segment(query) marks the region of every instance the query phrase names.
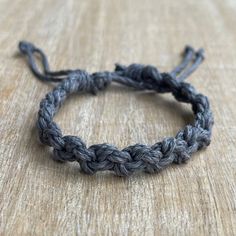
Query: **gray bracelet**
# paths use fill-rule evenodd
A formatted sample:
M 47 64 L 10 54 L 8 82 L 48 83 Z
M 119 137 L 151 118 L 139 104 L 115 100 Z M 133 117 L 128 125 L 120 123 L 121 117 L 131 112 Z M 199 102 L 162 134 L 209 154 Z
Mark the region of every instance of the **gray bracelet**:
M 169 73 L 160 73 L 155 67 L 148 65 L 132 64 L 128 66 L 117 64 L 114 72 L 100 72 L 89 74 L 85 71 L 81 70 L 63 70 L 54 72 L 50 70 L 47 58 L 42 50 L 27 42 L 19 42 L 19 48 L 21 53 L 27 56 L 30 69 L 37 78 L 43 81 L 56 82 L 61 82 L 41 101 L 38 115 L 37 126 L 38 128 L 40 141 L 44 144 L 53 147 L 54 159 L 60 161 L 75 161 L 79 162 L 81 168 L 85 173 L 92 174 L 98 171 L 103 171 L 108 170 L 113 171 L 120 176 L 127 176 L 137 171 L 143 171 L 151 173 L 158 172 L 172 163 L 180 164 L 185 162 L 189 159 L 191 154 L 209 145 L 214 121 L 207 96 L 197 93 L 193 86 L 183 81 L 200 65 L 204 58 L 202 48 L 196 52 L 189 45 L 185 49 L 182 62 L 174 69 Z M 151 146 L 140 144 L 133 145 L 120 150 L 114 146 L 109 144 L 98 144 L 87 147 L 83 141 L 78 137 L 74 136 L 63 136 L 61 131 L 57 124 L 52 119 L 69 94 L 80 92 L 90 92 L 94 94 L 99 91 L 105 89 L 112 82 L 119 83 L 140 90 L 152 90 L 161 93 L 171 92 L 178 101 L 191 104 L 195 117 L 194 123 L 179 131 L 175 137 L 165 138 L 162 142 L 158 142 Z M 43 73 L 38 69 L 35 56 L 36 54 L 40 56 L 43 68 Z

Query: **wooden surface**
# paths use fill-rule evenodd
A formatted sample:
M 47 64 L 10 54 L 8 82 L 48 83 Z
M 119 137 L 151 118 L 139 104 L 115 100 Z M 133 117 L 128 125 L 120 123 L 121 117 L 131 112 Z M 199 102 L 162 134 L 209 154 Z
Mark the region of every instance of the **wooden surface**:
M 134 1 L 130 0 L 110 1 L 101 0 L 67 1 L 62 0 L 16 1 L 0 0 L 0 7 L 0 235 L 236 235 L 236 101 L 236 77 L 236 2 L 232 0 L 206 0 L 192 1 L 184 0 Z M 156 65 L 162 71 L 169 71 L 180 59 L 180 53 L 186 44 L 190 44 L 197 48 L 204 47 L 206 51 L 206 61 L 189 80 L 199 91 L 209 96 L 215 118 L 215 123 L 212 142 L 209 148 L 194 155 L 187 165 L 173 166 L 155 175 L 138 174 L 128 178 L 119 178 L 110 173 L 102 173 L 91 177 L 81 173 L 77 164 L 58 164 L 51 159 L 50 149 L 38 143 L 35 123 L 40 100 L 54 86 L 36 80 L 29 71 L 24 59 L 17 55 L 17 44 L 22 38 L 33 42 L 44 49 L 48 56 L 53 69 L 74 68 L 83 68 L 91 72 L 103 70 L 113 70 L 115 61 L 125 64 L 136 62 Z M 96 96 L 86 95 L 74 96 L 66 102 L 55 119 L 62 129 L 64 134 L 78 135 L 90 145 L 95 143 L 110 142 L 121 148 L 138 142 L 152 144 L 166 136 L 173 136 L 182 127 L 193 120 L 190 106 L 177 103 L 170 95 L 155 95 L 151 93 L 142 93 L 118 86 L 112 86 L 107 91 Z

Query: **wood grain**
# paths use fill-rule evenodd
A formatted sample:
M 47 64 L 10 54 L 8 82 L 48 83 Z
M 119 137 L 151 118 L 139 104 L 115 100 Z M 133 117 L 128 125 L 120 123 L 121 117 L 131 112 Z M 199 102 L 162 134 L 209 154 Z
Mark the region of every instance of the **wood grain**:
M 236 110 L 236 29 L 236 2 L 232 0 L 202 0 L 196 1 L 148 0 L 118 0 L 107 1 L 103 0 L 65 1 L 61 0 L 17 1 L 0 0 L 0 235 L 236 235 Z M 156 65 L 162 71 L 169 71 L 180 59 L 180 53 L 186 44 L 206 48 L 206 60 L 200 69 L 188 80 L 201 92 L 209 96 L 215 116 L 215 124 L 212 143 L 209 148 L 193 156 L 187 165 L 173 166 L 156 175 L 138 174 L 128 178 L 119 178 L 109 173 L 103 173 L 92 176 L 81 174 L 77 164 L 58 164 L 51 159 L 50 150 L 38 143 L 35 122 L 40 100 L 54 86 L 37 81 L 29 71 L 24 60 L 17 55 L 17 44 L 22 38 L 33 42 L 45 50 L 54 69 L 71 68 L 83 68 L 89 71 L 112 70 L 116 61 L 125 64 L 136 62 Z M 171 96 L 137 92 L 118 86 L 112 86 L 107 91 L 96 96 L 80 95 L 71 97 L 55 118 L 65 134 L 79 135 L 89 144 L 107 142 L 112 143 L 121 148 L 138 142 L 152 144 L 166 136 L 173 136 L 182 127 L 193 119 L 190 107 L 177 103 Z

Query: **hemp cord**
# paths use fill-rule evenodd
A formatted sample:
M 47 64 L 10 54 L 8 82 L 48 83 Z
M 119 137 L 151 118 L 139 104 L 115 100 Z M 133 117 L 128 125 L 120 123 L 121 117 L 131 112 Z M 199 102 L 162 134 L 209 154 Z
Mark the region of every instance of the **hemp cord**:
M 69 70 L 51 71 L 49 65 L 47 58 L 43 51 L 32 44 L 28 42 L 23 41 L 19 43 L 19 49 L 21 53 L 27 56 L 29 66 L 32 72 L 38 79 L 48 82 L 61 82 L 52 91 L 47 94 L 40 104 L 37 123 L 40 141 L 44 144 L 53 147 L 54 159 L 61 162 L 69 161 L 70 162 L 77 161 L 80 165 L 82 171 L 89 174 L 93 174 L 99 171 L 109 170 L 120 176 L 127 176 L 137 171 L 143 171 L 151 173 L 158 172 L 169 165 L 173 163 L 179 164 L 184 163 L 190 158 L 191 154 L 209 145 L 211 137 L 214 120 L 207 97 L 197 92 L 193 86 L 183 81 L 192 73 L 197 69 L 204 59 L 204 52 L 202 48 L 196 51 L 191 47 L 187 45 L 184 51 L 182 62 L 169 73 L 161 73 L 152 65 L 133 64 L 126 66 L 117 63 L 114 72 L 105 71 L 90 74 L 83 70 Z M 151 146 L 140 144 L 129 146 L 121 150 L 114 146 L 106 143 L 93 145 L 89 147 L 78 137 L 74 136 L 63 136 L 59 127 L 52 119 L 65 100 L 71 93 L 88 92 L 95 94 L 99 91 L 104 90 L 112 81 L 139 90 L 150 90 L 159 93 L 171 93 L 177 101 L 191 104 L 194 115 L 194 122 L 179 131 L 175 137 L 169 137 Z M 40 70 L 36 62 L 36 55 L 41 59 L 43 71 Z

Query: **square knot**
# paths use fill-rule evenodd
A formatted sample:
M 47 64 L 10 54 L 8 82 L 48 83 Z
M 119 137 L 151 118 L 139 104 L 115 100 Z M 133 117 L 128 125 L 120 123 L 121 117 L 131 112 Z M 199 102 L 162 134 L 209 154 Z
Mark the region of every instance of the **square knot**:
M 158 71 L 156 67 L 149 65 L 136 64 L 132 64 L 128 66 L 127 67 L 119 64 L 116 64 L 115 72 L 116 72 L 121 76 L 127 77 L 130 78 L 135 81 L 145 83 L 151 84 L 155 84 L 159 82 L 162 78 L 162 76 L 160 72 Z
M 112 81 L 112 77 L 110 72 L 104 71 L 106 72 L 97 72 L 92 74 L 91 77 L 91 87 L 90 93 L 91 91 L 94 95 L 95 94 L 99 91 L 104 90 Z
M 109 72 L 99 72 L 91 74 L 83 70 L 75 70 L 70 73 L 69 78 L 69 82 L 64 81 L 64 87 L 66 87 L 70 94 L 71 93 L 77 91 L 84 91 L 89 92 L 93 94 L 95 94 L 99 91 L 104 89 L 111 83 L 112 79 L 111 73 Z

